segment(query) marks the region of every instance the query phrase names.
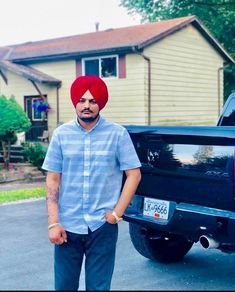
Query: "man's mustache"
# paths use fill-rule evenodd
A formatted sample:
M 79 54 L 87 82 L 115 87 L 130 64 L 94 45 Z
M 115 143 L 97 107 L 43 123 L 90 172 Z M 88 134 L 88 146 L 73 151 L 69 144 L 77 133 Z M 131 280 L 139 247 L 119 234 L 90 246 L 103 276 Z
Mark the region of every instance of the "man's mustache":
M 82 110 L 82 114 L 84 112 L 90 111 L 88 112 L 93 113 L 93 111 L 92 111 L 88 108 L 84 108 L 86 109 Z

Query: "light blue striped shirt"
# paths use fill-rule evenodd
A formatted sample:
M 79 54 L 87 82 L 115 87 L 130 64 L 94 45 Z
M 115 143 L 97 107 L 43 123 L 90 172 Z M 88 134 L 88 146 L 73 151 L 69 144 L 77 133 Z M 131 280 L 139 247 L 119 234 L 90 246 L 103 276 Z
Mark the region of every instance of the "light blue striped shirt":
M 76 120 L 64 124 L 55 129 L 42 167 L 43 169 L 54 172 L 61 173 L 61 182 L 59 190 L 59 221 L 64 228 L 68 231 L 80 234 L 88 234 L 88 226 L 92 232 L 106 222 L 104 216 L 107 211 L 113 210 L 119 198 L 121 189 L 123 170 L 126 170 L 140 167 L 141 165 L 128 132 L 124 127 L 113 122 L 106 121 L 104 118 L 100 117 L 98 123 L 89 131 L 84 130 Z

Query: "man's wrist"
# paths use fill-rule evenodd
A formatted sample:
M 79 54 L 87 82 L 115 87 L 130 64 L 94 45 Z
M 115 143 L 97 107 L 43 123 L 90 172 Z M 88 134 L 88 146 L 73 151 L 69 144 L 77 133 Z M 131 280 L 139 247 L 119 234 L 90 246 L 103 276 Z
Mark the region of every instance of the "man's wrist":
M 115 217 L 117 223 L 123 219 L 121 216 L 120 218 L 114 210 L 111 214 Z
M 60 225 L 60 223 L 54 223 L 49 225 L 48 226 L 48 230 L 49 230 L 55 227 Z

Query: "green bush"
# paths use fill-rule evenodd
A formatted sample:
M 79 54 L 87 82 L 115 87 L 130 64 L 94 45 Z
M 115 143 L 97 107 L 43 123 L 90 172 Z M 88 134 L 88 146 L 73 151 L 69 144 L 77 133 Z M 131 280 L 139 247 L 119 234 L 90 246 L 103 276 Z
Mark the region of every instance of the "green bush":
M 16 138 L 16 133 L 26 132 L 30 128 L 31 124 L 29 119 L 23 109 L 16 101 L 12 95 L 8 100 L 4 95 L 0 95 L 0 143 L 2 144 L 2 148 L 5 155 L 3 155 L 4 165 L 5 169 L 9 170 L 10 156 L 10 147 L 14 142 Z
M 47 148 L 38 142 L 24 142 L 23 144 L 22 142 L 23 149 L 23 153 L 25 157 L 26 161 L 31 163 L 35 166 L 40 170 L 42 170 L 41 166 L 42 166 L 47 150 Z
M 0 135 L 0 141 L 9 142 L 10 142 L 11 145 L 14 145 L 17 141 L 17 136 L 15 132 L 11 132 L 13 133 L 8 133 L 8 135 Z M 0 149 L 2 149 L 2 143 L 0 143 Z

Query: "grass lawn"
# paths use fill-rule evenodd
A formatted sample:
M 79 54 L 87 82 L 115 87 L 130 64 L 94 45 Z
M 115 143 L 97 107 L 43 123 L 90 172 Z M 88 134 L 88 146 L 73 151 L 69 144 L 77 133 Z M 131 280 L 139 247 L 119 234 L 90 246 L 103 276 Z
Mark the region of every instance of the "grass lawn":
M 41 187 L 41 188 L 24 189 L 20 190 L 13 190 L 0 192 L 0 204 L 20 200 L 26 199 L 35 198 L 45 197 L 46 193 L 46 192 L 45 188 Z

